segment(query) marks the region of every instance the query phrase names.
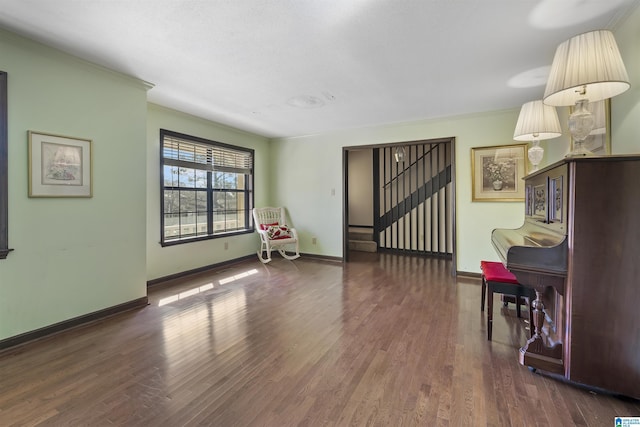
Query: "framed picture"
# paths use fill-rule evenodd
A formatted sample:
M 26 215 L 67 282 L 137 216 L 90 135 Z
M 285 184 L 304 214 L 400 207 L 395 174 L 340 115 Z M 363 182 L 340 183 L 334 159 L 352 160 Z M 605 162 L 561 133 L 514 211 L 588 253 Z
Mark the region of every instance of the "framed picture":
M 472 201 L 525 201 L 525 187 L 523 178 L 527 173 L 527 143 L 522 144 L 471 148 L 472 174 Z
M 530 216 L 534 215 L 533 214 L 534 198 L 533 186 L 528 184 L 525 188 L 525 215 Z
M 48 134 L 32 131 L 28 131 L 29 181 L 29 197 L 92 197 L 92 140 Z
M 553 222 L 562 222 L 563 220 L 563 176 L 558 176 L 550 180 L 550 197 L 553 199 L 551 204 L 552 208 L 549 216 L 549 220 Z
M 533 209 L 532 216 L 535 218 L 545 222 L 548 220 L 548 215 L 547 208 L 549 204 L 548 199 L 547 188 L 548 190 L 547 182 L 533 186 Z
M 596 155 L 611 155 L 611 136 L 610 113 L 610 99 L 603 100 L 588 104 L 588 108 L 594 116 L 594 128 L 584 142 L 584 147 Z M 570 153 L 574 148 L 574 138 L 571 139 Z M 573 111 L 573 107 L 570 107 L 570 115 Z

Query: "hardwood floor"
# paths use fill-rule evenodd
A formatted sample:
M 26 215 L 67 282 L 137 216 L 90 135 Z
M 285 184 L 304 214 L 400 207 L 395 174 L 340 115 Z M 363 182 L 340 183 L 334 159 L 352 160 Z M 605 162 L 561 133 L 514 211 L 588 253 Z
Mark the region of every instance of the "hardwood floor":
M 447 260 L 385 254 L 353 253 L 352 262 L 344 264 L 305 259 L 286 261 L 276 255 L 272 263 L 263 267 L 256 259 L 149 290 L 150 305 L 143 309 L 121 314 L 0 353 L 0 425 L 5 426 L 195 426 L 352 426 L 613 426 L 613 416 L 640 416 L 640 402 L 589 391 L 531 371 L 517 363 L 517 350 L 526 338 L 525 324 L 515 317 L 515 308 L 495 304 L 493 341 L 487 342 L 485 318 L 480 311 L 480 279 L 450 277 L 451 263 Z

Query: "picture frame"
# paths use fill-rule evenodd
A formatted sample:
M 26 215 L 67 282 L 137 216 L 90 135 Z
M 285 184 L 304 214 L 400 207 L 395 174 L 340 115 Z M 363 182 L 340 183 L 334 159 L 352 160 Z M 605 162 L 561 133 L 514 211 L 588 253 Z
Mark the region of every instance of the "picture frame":
M 525 215 L 528 216 L 532 216 L 533 214 L 534 202 L 534 188 L 531 184 L 525 186 Z
M 546 181 L 542 183 L 532 186 L 533 194 L 533 200 L 532 215 L 536 220 L 547 222 L 549 213 L 547 209 L 549 205 L 548 196 L 548 186 Z
M 513 202 L 523 202 L 525 198 L 525 187 L 524 178 L 527 174 L 527 143 L 517 144 L 471 148 L 472 201 Z
M 29 197 L 92 197 L 92 140 L 88 139 L 51 134 L 34 131 L 28 131 L 28 149 Z
M 600 101 L 589 103 L 588 108 L 594 116 L 594 128 L 584 142 L 584 147 L 596 155 L 603 156 L 611 154 L 611 134 L 610 99 L 606 99 Z M 571 153 L 574 149 L 574 140 L 571 136 L 570 149 Z M 569 107 L 569 114 L 573 113 L 573 107 Z
M 550 178 L 550 193 L 549 195 L 552 201 L 551 206 L 551 210 L 549 216 L 549 221 L 563 223 L 563 199 L 564 201 L 563 192 L 563 176 L 559 176 L 554 178 Z

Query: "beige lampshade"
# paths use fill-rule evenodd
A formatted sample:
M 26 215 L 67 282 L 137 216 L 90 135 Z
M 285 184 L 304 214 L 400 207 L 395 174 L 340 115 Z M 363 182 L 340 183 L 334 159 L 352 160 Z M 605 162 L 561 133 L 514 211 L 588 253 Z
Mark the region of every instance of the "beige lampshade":
M 513 139 L 519 141 L 545 140 L 561 136 L 561 127 L 555 107 L 545 104 L 540 100 L 524 103 L 521 109 L 515 129 Z
M 545 104 L 556 106 L 571 106 L 581 99 L 587 99 L 592 102 L 613 97 L 625 91 L 630 87 L 628 75 L 623 62 L 613 34 L 607 30 L 598 30 L 575 36 L 559 45 L 556 51 L 547 83 L 543 99 Z

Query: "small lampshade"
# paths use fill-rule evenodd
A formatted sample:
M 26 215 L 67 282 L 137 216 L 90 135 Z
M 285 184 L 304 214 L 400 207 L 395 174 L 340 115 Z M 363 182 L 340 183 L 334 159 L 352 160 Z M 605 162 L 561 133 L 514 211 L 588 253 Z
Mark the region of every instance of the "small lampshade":
M 561 127 L 555 107 L 543 104 L 542 100 L 536 100 L 524 104 L 521 109 L 516 126 L 513 139 L 519 141 L 528 141 L 549 139 L 561 136 Z
M 533 166 L 534 171 L 538 170 L 538 166 L 542 160 L 544 153 L 544 149 L 539 144 L 539 140 L 555 138 L 561 135 L 561 129 L 557 113 L 555 107 L 549 105 L 545 105 L 541 100 L 535 100 L 524 104 L 521 109 L 516 126 L 514 134 L 514 140 L 523 141 L 533 141 L 533 146 L 528 149 L 528 157 Z
M 575 36 L 559 45 L 556 51 L 544 94 L 544 103 L 553 106 L 571 106 L 580 100 L 587 99 L 591 102 L 597 101 L 613 97 L 625 91 L 630 87 L 628 75 L 623 62 L 613 34 L 607 30 L 598 30 Z

